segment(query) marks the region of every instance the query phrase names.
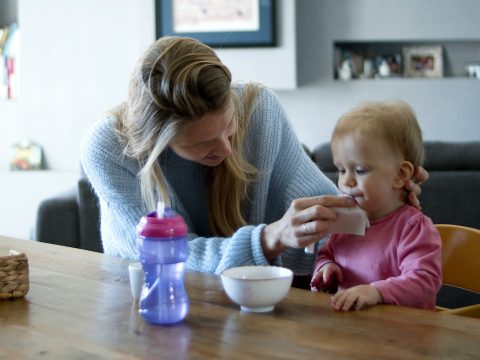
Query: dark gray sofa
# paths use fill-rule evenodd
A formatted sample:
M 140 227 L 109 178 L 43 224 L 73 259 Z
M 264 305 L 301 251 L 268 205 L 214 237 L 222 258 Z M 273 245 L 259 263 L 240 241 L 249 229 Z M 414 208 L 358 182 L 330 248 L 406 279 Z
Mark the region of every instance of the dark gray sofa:
M 100 217 L 99 212 L 98 200 L 89 182 L 86 178 L 79 179 L 76 187 L 66 192 L 61 193 L 54 197 L 46 199 L 41 202 L 37 211 L 37 220 L 35 230 L 35 240 L 50 243 L 93 251 L 99 252 L 103 252 L 100 234 L 99 221 Z
M 472 142 L 451 142 L 425 141 L 426 156 L 425 167 L 429 172 L 431 178 L 422 185 L 421 203 L 424 213 L 431 217 L 434 223 L 445 223 L 462 225 L 476 228 L 480 228 L 480 141 Z M 86 178 L 81 178 L 78 183 L 76 188 L 53 198 L 46 199 L 40 204 L 37 215 L 36 240 L 40 241 L 102 252 L 99 227 L 99 216 L 98 201 Z M 336 170 L 333 164 L 329 144 L 321 144 L 310 152 L 312 159 L 336 184 Z M 446 307 L 461 306 L 480 301 L 480 299 L 448 290 L 445 296 L 443 288 L 439 296 L 439 303 Z M 310 149 L 305 148 L 308 154 Z

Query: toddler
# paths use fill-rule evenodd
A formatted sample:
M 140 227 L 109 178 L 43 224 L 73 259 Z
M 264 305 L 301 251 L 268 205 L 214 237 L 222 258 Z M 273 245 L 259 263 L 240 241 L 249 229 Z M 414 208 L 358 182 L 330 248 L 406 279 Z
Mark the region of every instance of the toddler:
M 319 250 L 316 258 L 311 285 L 312 291 L 325 290 L 338 287 L 338 292 L 331 297 L 332 308 L 336 310 L 360 309 L 380 303 L 386 303 L 434 310 L 436 295 L 441 285 L 441 239 L 430 218 L 406 203 L 405 183 L 412 177 L 415 167 L 423 164 L 424 152 L 421 130 L 411 106 L 401 101 L 364 103 L 341 117 L 334 129 L 331 142 L 333 161 L 339 172 L 338 185 L 341 191 L 355 199 L 359 207 L 365 211 L 371 224 L 364 236 L 345 234 L 333 234 Z

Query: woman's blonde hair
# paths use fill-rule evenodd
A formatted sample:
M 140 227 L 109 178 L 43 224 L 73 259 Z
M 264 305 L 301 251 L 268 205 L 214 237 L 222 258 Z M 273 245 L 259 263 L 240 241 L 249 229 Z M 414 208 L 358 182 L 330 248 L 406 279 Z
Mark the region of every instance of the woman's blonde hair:
M 117 120 L 117 131 L 125 142 L 125 154 L 136 159 L 141 166 L 140 175 L 142 197 L 147 207 L 153 209 L 158 200 L 164 201 L 167 205 L 171 205 L 170 189 L 160 166 L 159 157 L 183 126 L 200 118 L 207 113 L 224 109 L 232 98 L 234 104 L 237 128 L 232 140 L 232 152 L 223 163 L 210 169 L 210 184 L 208 198 L 210 228 L 213 234 L 227 236 L 246 223 L 242 210 L 247 193 L 247 187 L 256 174 L 256 169 L 246 161 L 243 150 L 243 140 L 254 105 L 255 87 L 251 84 L 241 99 L 231 88 L 231 75 L 229 70 L 219 59 L 211 48 L 194 39 L 182 37 L 163 37 L 152 44 L 139 61 L 131 76 L 130 81 L 128 100 L 112 111 Z
M 380 102 L 366 102 L 354 108 L 342 116 L 338 121 L 334 129 L 331 142 L 333 145 L 344 136 L 348 134 L 352 134 L 382 141 L 393 151 L 398 153 L 406 160 L 416 166 L 423 165 L 424 157 L 424 149 L 422 136 L 422 132 L 413 109 L 410 105 L 402 101 L 395 100 Z

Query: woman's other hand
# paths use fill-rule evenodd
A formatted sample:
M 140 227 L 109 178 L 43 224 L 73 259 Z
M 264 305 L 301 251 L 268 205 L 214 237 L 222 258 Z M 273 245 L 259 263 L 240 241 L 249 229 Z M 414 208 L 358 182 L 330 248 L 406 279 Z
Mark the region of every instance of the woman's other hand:
M 355 206 L 355 202 L 351 197 L 327 195 L 323 196 L 303 198 L 293 200 L 289 208 L 281 219 L 265 227 L 262 234 L 262 246 L 266 259 L 272 259 L 289 247 L 294 248 L 304 248 L 313 243 L 320 240 L 327 234 L 327 230 L 331 223 L 336 220 L 337 214 L 330 208 L 335 207 L 350 207 Z
M 429 179 L 429 175 L 427 171 L 421 166 L 417 166 L 413 175 L 413 178 L 405 184 L 405 189 L 408 194 L 407 198 L 409 204 L 421 210 L 420 202 L 418 198 L 421 193 L 421 184 Z

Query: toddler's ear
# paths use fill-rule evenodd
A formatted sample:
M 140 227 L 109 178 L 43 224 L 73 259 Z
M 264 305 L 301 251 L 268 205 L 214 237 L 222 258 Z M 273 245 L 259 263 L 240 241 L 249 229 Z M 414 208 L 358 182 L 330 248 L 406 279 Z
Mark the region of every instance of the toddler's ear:
M 402 161 L 399 166 L 397 175 L 395 178 L 394 184 L 394 188 L 399 189 L 405 188 L 404 187 L 406 182 L 413 176 L 415 168 L 414 166 L 411 162 L 407 161 Z

